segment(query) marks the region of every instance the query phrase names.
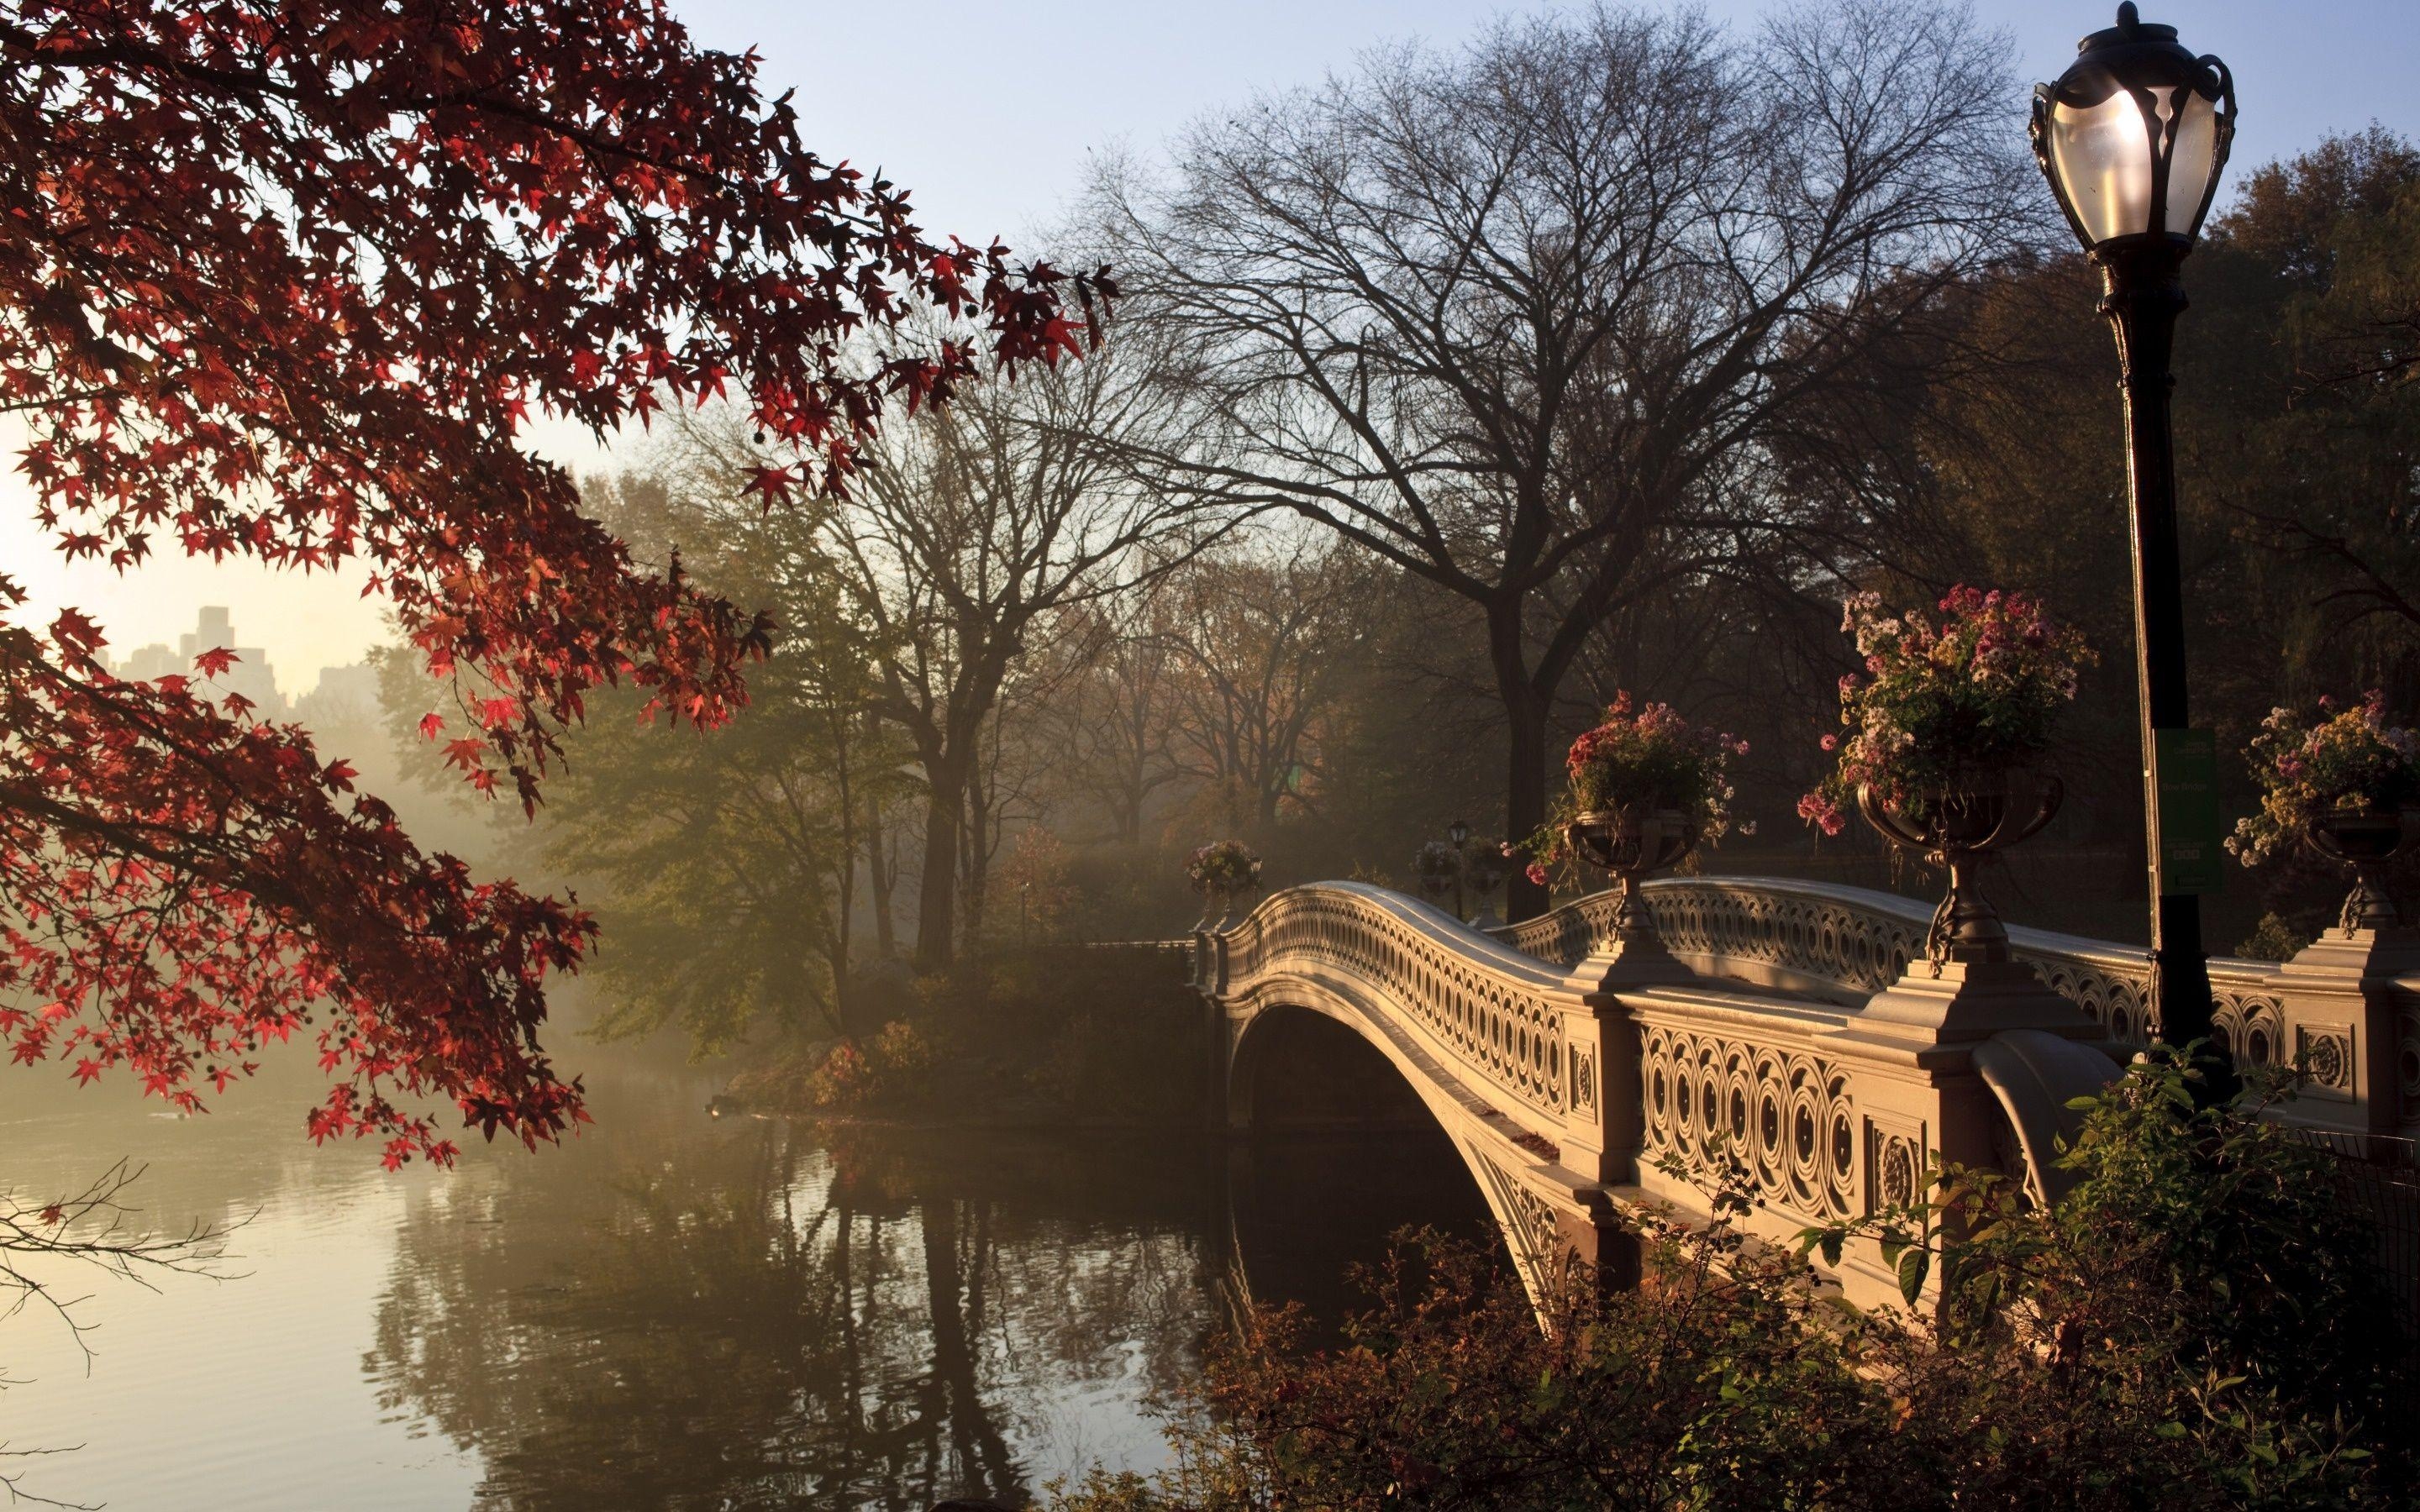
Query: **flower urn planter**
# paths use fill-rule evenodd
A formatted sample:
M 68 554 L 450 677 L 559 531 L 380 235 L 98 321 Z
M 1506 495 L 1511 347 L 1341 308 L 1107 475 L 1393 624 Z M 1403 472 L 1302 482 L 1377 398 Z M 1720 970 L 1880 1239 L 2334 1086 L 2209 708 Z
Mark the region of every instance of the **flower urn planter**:
M 1484 848 L 1472 850 L 1466 861 L 1466 877 L 1474 909 L 1474 916 L 1470 922 L 1474 929 L 1483 932 L 1500 926 L 1494 908 L 1494 895 L 1503 883 L 1507 870 L 1498 852 Z
M 1868 786 L 1857 789 L 1857 809 L 1869 825 L 1892 843 L 1917 853 L 1948 872 L 1948 887 L 1931 920 L 1926 941 L 1927 958 L 1936 978 L 1947 963 L 2008 962 L 2010 958 L 2005 927 L 1979 889 L 1975 873 L 1984 858 L 2038 833 L 2057 813 L 2064 792 L 2061 780 L 2023 766 L 1981 774 L 1929 794 L 1921 810 L 1889 801 Z
M 1631 806 L 1619 809 L 1582 810 L 1563 825 L 1562 835 L 1575 856 L 1612 874 L 1615 895 L 1603 944 L 1583 967 L 1599 986 L 1691 975 L 1664 947 L 1638 889 L 1647 876 L 1679 863 L 1697 845 L 1699 827 L 1682 810 Z
M 1856 810 L 1887 840 L 1947 870 L 1949 887 L 1931 920 L 1923 961 L 1911 961 L 1904 974 L 1824 1037 L 1840 1043 L 1919 1057 L 1951 1047 L 2005 1040 L 1995 1055 L 2023 1062 L 2029 1076 L 2055 1070 L 2063 1084 L 2086 1085 L 2116 1074 L 2117 1061 L 2095 1044 L 2106 1039 L 2102 1026 L 2044 982 L 2031 965 L 2013 958 L 2005 927 L 1976 884 L 1976 872 L 1982 859 L 2040 831 L 2058 810 L 2064 788 L 2055 777 L 2019 766 L 1981 774 L 1932 793 L 1920 809 L 1885 800 L 1869 787 L 1856 791 Z M 2085 1041 L 2084 1046 L 2060 1047 L 2062 1041 Z
M 2408 852 L 2419 837 L 2407 810 L 2332 810 L 2314 817 L 2304 832 L 2304 842 L 2316 853 L 2351 871 L 2355 886 L 2343 903 L 2338 925 L 2348 937 L 2361 930 L 2389 930 L 2401 924 L 2400 913 L 2382 879 L 2388 865 Z
M 1249 912 L 1249 906 L 1239 909 L 1239 902 L 1249 890 L 1248 884 L 1220 888 L 1219 895 L 1221 909 L 1220 916 L 1212 927 L 1214 933 L 1223 933 L 1237 925 Z

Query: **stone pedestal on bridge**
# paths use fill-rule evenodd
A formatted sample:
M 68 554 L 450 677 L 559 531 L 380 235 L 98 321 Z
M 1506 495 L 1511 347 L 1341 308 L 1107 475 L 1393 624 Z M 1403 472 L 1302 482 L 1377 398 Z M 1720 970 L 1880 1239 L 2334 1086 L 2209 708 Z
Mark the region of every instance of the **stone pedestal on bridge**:
M 2420 1120 L 2420 930 L 2394 925 L 2386 928 L 2330 928 L 2285 964 L 2273 982 L 2282 1020 L 2282 1043 L 2260 1047 L 2267 1054 L 2255 1057 L 2250 1041 L 2228 1047 L 2236 1056 L 2294 1065 L 2303 1076 L 2297 1095 L 2278 1109 L 2276 1117 L 2299 1125 L 2353 1135 L 2412 1136 Z
M 1839 1041 L 1918 1052 L 1954 1050 L 2005 1031 L 2032 1030 L 2077 1040 L 2101 1040 L 2104 1031 L 2072 1003 L 2048 987 L 2030 964 L 2004 959 L 1913 964 L 1893 985 L 1871 997 L 1833 1037 Z

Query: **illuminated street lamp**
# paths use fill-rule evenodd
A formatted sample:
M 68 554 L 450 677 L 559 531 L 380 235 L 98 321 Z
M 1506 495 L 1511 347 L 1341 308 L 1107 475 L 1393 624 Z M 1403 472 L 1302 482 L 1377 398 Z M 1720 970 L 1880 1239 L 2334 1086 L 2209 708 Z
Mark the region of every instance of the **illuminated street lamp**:
M 2179 274 L 2211 202 L 2233 133 L 2236 105 L 2230 73 L 2217 58 L 2191 54 L 2170 26 L 2142 23 L 2131 0 L 2118 8 L 2117 25 L 2084 38 L 2075 62 L 2055 83 L 2037 86 L 2032 121 L 2033 147 L 2065 216 L 2105 281 L 2101 311 L 2111 321 L 2118 350 L 2129 453 L 2136 652 L 2152 908 L 2152 1012 L 2164 1039 L 2178 1046 L 2211 1033 L 2211 1005 L 2197 893 L 2214 885 L 2216 834 L 2180 833 L 2179 808 L 2207 808 L 2212 758 L 2206 737 L 2189 734 L 2180 563 L 2178 546 L 2170 407 L 2172 340 L 2177 316 L 2187 304 Z

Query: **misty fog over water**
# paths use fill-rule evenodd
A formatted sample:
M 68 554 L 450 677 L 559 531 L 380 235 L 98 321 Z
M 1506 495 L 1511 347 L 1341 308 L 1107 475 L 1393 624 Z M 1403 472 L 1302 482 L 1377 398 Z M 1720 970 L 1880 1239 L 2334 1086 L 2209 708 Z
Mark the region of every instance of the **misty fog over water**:
M 30 1312 L 11 1330 L 6 1436 L 14 1447 L 82 1445 L 45 1462 L 26 1489 L 119 1508 L 917 1507 L 971 1489 L 1016 1497 L 1094 1462 L 1148 1470 L 1167 1456 L 1150 1403 L 1196 1371 L 1238 1233 L 1256 1297 L 1302 1296 L 1329 1321 L 1345 1304 L 1341 1273 L 1401 1222 L 1469 1220 L 1479 1200 L 1449 1151 L 1416 1139 L 1272 1145 L 1256 1158 L 1211 1140 L 1111 1133 L 1040 1135 L 904 1126 L 833 1128 L 711 1113 L 719 1074 L 624 1049 L 584 1057 L 597 1123 L 559 1149 L 471 1147 L 457 1171 L 382 1173 L 367 1147 L 312 1148 L 296 1134 L 313 1082 L 298 1056 L 184 1120 L 110 1084 L 84 1090 L 20 1075 L 0 1103 L 0 1141 L 20 1187 L 79 1181 L 120 1151 L 150 1166 L 132 1196 L 159 1225 L 238 1221 L 222 1281 L 168 1275 L 156 1291 L 69 1273 L 95 1353 L 88 1371 L 65 1330 Z

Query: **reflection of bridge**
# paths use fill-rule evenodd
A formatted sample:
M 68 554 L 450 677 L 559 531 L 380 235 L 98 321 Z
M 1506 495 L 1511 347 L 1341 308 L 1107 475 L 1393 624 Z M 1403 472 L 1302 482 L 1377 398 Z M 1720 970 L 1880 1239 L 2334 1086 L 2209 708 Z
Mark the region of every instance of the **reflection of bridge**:
M 1481 933 L 1407 896 L 1359 884 L 1320 884 L 1277 892 L 1239 923 L 1195 937 L 1194 980 L 1218 1020 L 1228 1121 L 1240 1129 L 1316 1114 L 1347 1120 L 1383 1103 L 1336 1051 L 1337 1025 L 1378 1051 L 1461 1151 L 1531 1285 L 1561 1255 L 1613 1261 L 1619 1213 L 1644 1202 L 1705 1212 L 1704 1182 L 1721 1166 L 1761 1200 L 1749 1227 L 1782 1241 L 1807 1226 L 1859 1216 L 1914 1195 L 1930 1156 L 2008 1170 L 2038 1193 L 2058 1187 L 2052 1138 L 2072 1121 L 2067 1100 L 2102 1083 L 2143 1033 L 2146 961 L 2142 949 L 2012 929 L 2013 954 L 2040 976 L 1958 998 L 1919 962 L 1930 909 L 1886 894 L 1782 879 L 1685 878 L 1650 883 L 1644 896 L 1668 954 L 1623 964 L 1610 945 L 1611 894 L 1593 895 L 1530 922 Z M 2221 1034 L 2242 1060 L 2297 1062 L 2309 1078 L 2288 1117 L 2350 1134 L 2400 1134 L 2420 1106 L 2420 982 L 2397 980 L 2403 959 L 2375 933 L 2330 936 L 2290 964 L 2213 960 Z M 1896 1295 L 1878 1257 L 1851 1248 L 1835 1273 L 1852 1301 Z

